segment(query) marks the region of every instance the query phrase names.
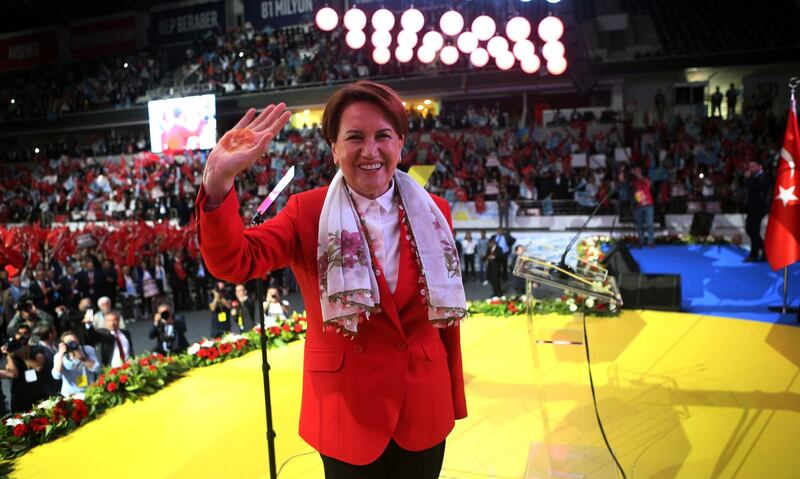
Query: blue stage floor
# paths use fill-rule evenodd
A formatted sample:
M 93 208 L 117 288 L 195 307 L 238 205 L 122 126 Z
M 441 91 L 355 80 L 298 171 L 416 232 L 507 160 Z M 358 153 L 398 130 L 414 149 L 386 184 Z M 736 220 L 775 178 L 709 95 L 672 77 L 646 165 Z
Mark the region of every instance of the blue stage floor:
M 773 272 L 767 262 L 753 263 L 742 263 L 749 250 L 734 246 L 676 245 L 664 245 L 653 248 L 631 249 L 633 256 L 639 263 L 643 273 L 657 273 L 680 274 L 682 287 L 682 310 L 686 312 L 786 324 L 797 324 L 795 315 L 780 315 L 769 311 L 766 307 L 782 304 L 783 284 L 783 271 Z M 789 266 L 789 304 L 797 306 L 800 301 L 800 265 Z

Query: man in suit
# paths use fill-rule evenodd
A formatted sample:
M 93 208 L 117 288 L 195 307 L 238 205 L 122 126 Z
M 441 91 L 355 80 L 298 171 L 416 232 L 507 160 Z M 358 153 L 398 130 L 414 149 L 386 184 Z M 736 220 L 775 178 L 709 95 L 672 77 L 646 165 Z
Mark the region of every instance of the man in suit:
M 59 294 L 61 304 L 65 305 L 68 309 L 76 309 L 80 298 L 80 292 L 78 280 L 73 267 L 73 265 L 68 261 L 65 270 L 65 274 L 62 275 L 57 286 L 57 290 Z
M 497 247 L 500 251 L 502 257 L 498 258 L 500 265 L 500 271 L 503 282 L 508 280 L 508 259 L 516 240 L 508 231 L 502 228 L 498 228 L 497 233 L 490 238 L 494 240 Z
M 78 282 L 78 288 L 82 298 L 89 297 L 94 304 L 101 296 L 104 296 L 104 282 L 102 270 L 96 269 L 94 261 L 88 257 L 84 262 L 84 269 L 76 275 Z
M 756 161 L 749 161 L 745 176 L 746 200 L 745 207 L 746 213 L 745 226 L 746 232 L 749 237 L 751 247 L 750 252 L 744 262 L 765 261 L 764 244 L 761 234 L 761 225 L 765 216 L 769 211 L 769 203 L 772 189 L 771 184 L 760 163 Z
M 153 352 L 169 355 L 183 352 L 187 349 L 189 345 L 185 335 L 187 329 L 184 317 L 181 315 L 173 315 L 168 304 L 162 303 L 157 307 L 157 311 L 154 317 L 154 322 L 148 335 L 150 339 L 155 339 L 156 343 L 153 348 Z
M 105 328 L 95 328 L 92 321 L 86 321 L 86 342 L 94 347 L 99 353 L 99 357 L 103 366 L 119 367 L 123 365 L 125 361 L 135 355 L 134 351 L 132 337 L 130 332 L 120 328 L 120 316 L 118 312 L 114 310 L 110 310 L 104 314 L 105 324 Z
M 41 310 L 52 312 L 54 307 L 54 297 L 55 287 L 53 283 L 47 279 L 43 265 L 39 263 L 34 271 L 34 279 L 29 286 L 29 292 L 32 300 L 36 307 Z

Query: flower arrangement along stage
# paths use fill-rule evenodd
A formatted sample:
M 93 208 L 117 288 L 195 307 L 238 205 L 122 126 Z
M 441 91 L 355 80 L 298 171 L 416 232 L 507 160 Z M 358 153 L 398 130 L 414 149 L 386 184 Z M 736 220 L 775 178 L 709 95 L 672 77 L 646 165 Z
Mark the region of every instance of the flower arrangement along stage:
M 8 415 L 0 420 L 0 460 L 9 459 L 21 456 L 34 447 L 69 433 L 89 421 L 97 418 L 106 410 L 129 401 L 136 401 L 160 390 L 173 381 L 183 376 L 189 369 L 220 363 L 258 349 L 260 344 L 260 330 L 258 326 L 254 329 L 240 335 L 228 334 L 219 338 L 206 339 L 194 344 L 184 353 L 172 356 L 164 356 L 160 354 L 146 354 L 131 358 L 118 368 L 106 368 L 86 390 L 85 394 L 67 398 L 55 397 L 41 402 L 28 412 Z M 295 313 L 289 318 L 277 320 L 275 324 L 267 328 L 268 347 L 279 347 L 305 337 L 307 326 L 306 318 Z

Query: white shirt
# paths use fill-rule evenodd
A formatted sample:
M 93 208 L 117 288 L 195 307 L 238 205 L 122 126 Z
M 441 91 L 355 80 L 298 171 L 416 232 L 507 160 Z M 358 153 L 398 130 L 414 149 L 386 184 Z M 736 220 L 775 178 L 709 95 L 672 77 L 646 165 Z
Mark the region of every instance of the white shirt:
M 470 255 L 475 253 L 476 247 L 476 243 L 474 239 L 465 239 L 462 241 L 462 245 L 464 249 L 464 254 L 466 255 Z
M 393 294 L 396 288 L 398 278 L 400 237 L 399 218 L 399 211 L 398 206 L 393 200 L 395 187 L 393 181 L 387 192 L 374 200 L 363 197 L 351 189 L 352 195 L 357 208 L 364 215 L 367 228 L 374 239 L 375 255 L 380 265 L 390 290 Z
M 126 336 L 120 331 L 111 331 L 111 334 L 117 336 L 122 346 L 125 358 L 128 359 L 130 358 L 130 345 Z M 111 367 L 119 367 L 123 365 L 123 361 L 121 357 L 118 345 L 115 340 L 114 350 L 111 361 Z

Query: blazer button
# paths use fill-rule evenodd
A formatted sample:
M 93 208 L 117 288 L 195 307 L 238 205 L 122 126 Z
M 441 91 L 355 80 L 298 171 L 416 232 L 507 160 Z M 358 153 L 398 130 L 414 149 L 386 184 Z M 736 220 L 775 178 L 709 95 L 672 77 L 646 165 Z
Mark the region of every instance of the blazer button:
M 362 345 L 358 344 L 354 346 L 354 351 L 358 353 L 360 353 L 364 352 L 364 348 Z
M 396 348 L 397 350 L 402 352 L 407 350 L 407 344 L 403 342 L 397 342 L 396 344 Z

